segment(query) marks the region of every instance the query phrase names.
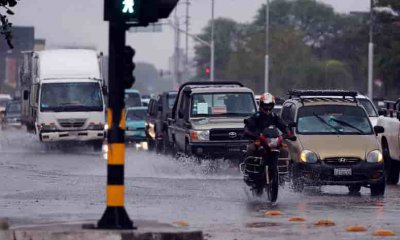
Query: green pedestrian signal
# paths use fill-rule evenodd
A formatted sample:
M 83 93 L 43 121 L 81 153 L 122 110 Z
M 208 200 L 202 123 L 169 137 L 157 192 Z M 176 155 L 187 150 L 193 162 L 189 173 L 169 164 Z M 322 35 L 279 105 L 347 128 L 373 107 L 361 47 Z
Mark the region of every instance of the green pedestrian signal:
M 123 0 L 122 5 L 123 3 L 123 7 L 122 11 L 123 13 L 127 13 L 134 14 L 135 12 L 134 8 L 135 4 L 135 1 L 133 0 Z
M 131 26 L 146 26 L 150 23 L 154 23 L 163 18 L 167 18 L 176 6 L 179 0 L 104 0 L 104 20 L 109 21 L 127 23 Z

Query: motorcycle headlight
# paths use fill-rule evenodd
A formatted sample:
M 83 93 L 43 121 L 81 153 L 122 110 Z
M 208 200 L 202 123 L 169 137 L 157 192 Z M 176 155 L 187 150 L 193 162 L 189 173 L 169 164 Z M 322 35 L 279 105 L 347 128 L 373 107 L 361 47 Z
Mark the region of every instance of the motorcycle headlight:
M 382 153 L 378 150 L 376 150 L 369 152 L 367 155 L 367 162 L 372 163 L 382 163 L 383 161 L 383 157 Z
M 308 150 L 303 150 L 300 155 L 300 160 L 304 163 L 317 163 L 318 159 L 318 157 L 316 153 Z
M 210 134 L 209 130 L 205 130 L 199 131 L 194 130 L 190 131 L 190 136 L 192 141 L 209 141 L 210 139 Z

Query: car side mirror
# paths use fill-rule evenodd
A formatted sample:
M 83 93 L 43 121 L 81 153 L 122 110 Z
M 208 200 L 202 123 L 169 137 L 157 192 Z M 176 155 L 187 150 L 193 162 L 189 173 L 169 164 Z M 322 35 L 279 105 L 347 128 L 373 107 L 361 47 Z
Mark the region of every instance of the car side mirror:
M 28 90 L 24 90 L 26 91 L 23 91 L 23 98 L 24 100 L 28 100 L 29 98 L 30 92 Z
M 380 117 L 381 116 L 386 116 L 386 110 L 384 109 L 379 109 L 378 113 Z
M 385 130 L 384 127 L 380 126 L 374 126 L 374 130 L 376 134 L 379 134 L 384 133 Z
M 108 94 L 108 90 L 107 86 L 102 86 L 102 91 L 103 95 L 107 96 Z
M 184 113 L 180 110 L 178 113 L 178 117 L 180 118 L 184 118 Z

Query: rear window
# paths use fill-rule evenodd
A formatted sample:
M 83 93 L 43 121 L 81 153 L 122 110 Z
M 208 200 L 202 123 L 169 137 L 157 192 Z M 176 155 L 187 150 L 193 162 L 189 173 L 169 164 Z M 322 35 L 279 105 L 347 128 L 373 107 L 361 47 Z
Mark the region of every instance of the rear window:
M 147 110 L 145 109 L 137 109 L 133 110 L 128 110 L 127 115 L 126 117 L 127 121 L 137 121 L 144 120 L 146 116 Z
M 361 107 L 357 106 L 329 105 L 325 105 L 321 106 L 308 106 L 302 107 L 298 110 L 297 131 L 299 134 L 312 135 L 330 135 L 328 134 L 337 135 L 369 135 L 373 133 L 373 131 L 368 118 L 365 112 Z

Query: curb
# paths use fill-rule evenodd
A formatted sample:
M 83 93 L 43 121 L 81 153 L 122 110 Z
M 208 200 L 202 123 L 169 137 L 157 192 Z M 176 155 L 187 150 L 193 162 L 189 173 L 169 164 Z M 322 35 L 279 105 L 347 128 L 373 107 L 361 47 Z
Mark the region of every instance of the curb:
M 12 230 L 0 230 L 0 240 L 204 240 L 202 231 L 198 231 L 184 230 L 166 225 L 156 224 L 150 225 L 146 223 L 137 230 L 107 230 L 91 229 L 87 224 L 76 226 L 78 225 L 59 225 L 40 227 L 16 229 Z

